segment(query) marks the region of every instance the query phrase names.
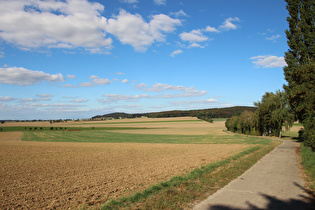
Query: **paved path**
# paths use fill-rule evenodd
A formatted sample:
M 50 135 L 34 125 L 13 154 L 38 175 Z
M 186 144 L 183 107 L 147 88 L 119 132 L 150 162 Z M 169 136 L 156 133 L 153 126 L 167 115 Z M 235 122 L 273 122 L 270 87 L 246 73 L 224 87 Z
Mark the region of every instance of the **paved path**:
M 246 172 L 212 195 L 205 200 L 194 207 L 193 210 L 217 210 L 252 209 L 314 209 L 304 199 L 308 196 L 305 190 L 303 181 L 299 175 L 299 170 L 297 162 L 297 155 L 295 150 L 299 143 L 284 140 L 284 142 L 260 160 Z

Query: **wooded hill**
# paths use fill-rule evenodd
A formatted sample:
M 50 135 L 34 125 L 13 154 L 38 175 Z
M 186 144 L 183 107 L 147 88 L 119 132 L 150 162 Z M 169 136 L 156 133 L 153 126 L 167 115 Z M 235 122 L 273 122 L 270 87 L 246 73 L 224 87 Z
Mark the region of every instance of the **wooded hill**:
M 99 120 L 108 118 L 112 118 L 116 119 L 121 118 L 136 118 L 144 116 L 146 117 L 153 118 L 177 117 L 183 117 L 190 116 L 195 117 L 200 113 L 206 113 L 213 118 L 229 118 L 233 116 L 239 116 L 242 112 L 246 111 L 250 111 L 255 112 L 257 109 L 257 107 L 241 106 L 234 106 L 236 107 L 220 108 L 205 109 L 195 110 L 177 110 L 169 111 L 155 112 L 149 113 L 131 114 L 120 112 L 113 113 L 102 115 L 98 115 L 91 118 L 93 120 Z

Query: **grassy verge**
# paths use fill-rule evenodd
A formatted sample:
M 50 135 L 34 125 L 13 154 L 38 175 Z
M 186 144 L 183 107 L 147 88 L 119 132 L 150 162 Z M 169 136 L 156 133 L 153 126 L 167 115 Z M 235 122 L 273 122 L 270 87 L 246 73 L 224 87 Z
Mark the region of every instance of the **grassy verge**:
M 301 143 L 300 150 L 301 151 L 302 163 L 306 171 L 306 172 L 309 176 L 310 180 L 310 188 L 312 189 L 314 196 L 315 194 L 315 157 L 315 152 L 314 152 L 309 148 L 303 145 L 305 144 Z
M 171 180 L 157 184 L 141 192 L 136 193 L 129 197 L 124 197 L 117 200 L 110 200 L 100 209 L 177 209 L 190 208 L 195 204 L 192 204 L 194 201 L 204 199 L 211 194 L 212 194 L 243 173 L 266 154 L 281 143 L 274 141 L 267 145 L 254 146 L 232 157 L 226 159 L 194 170 L 188 174 L 172 178 Z

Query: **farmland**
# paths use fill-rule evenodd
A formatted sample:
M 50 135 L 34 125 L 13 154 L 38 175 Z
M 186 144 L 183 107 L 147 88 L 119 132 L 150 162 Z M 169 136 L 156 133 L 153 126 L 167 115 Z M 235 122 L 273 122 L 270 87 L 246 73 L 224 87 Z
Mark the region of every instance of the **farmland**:
M 11 208 L 85 208 L 91 206 L 96 207 L 112 199 L 117 199 L 123 196 L 130 196 L 157 183 L 169 180 L 173 177 L 185 174 L 197 168 L 222 160 L 259 145 L 267 145 L 272 141 L 265 139 L 228 134 L 224 132 L 224 121 L 215 121 L 212 125 L 194 118 L 186 117 L 182 118 L 148 119 L 148 118 L 121 120 L 56 123 L 52 125 L 48 122 L 22 123 L 5 123 L 2 127 L 4 132 L 0 132 L 0 165 L 1 193 L 0 197 L 2 209 Z M 48 128 L 52 127 L 60 129 L 33 129 L 37 127 Z

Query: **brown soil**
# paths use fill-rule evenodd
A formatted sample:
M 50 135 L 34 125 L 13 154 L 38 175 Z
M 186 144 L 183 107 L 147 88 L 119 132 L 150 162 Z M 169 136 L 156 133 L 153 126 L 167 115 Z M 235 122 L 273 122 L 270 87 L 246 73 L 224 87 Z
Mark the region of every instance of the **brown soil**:
M 30 142 L 18 141 L 22 134 L 18 132 L 12 133 L 0 133 L 0 209 L 60 209 L 84 207 L 101 204 L 112 198 L 129 195 L 162 181 L 168 180 L 172 177 L 186 173 L 203 165 L 217 161 L 237 153 L 249 146 L 247 145 L 187 145 L 153 144 L 76 143 Z

